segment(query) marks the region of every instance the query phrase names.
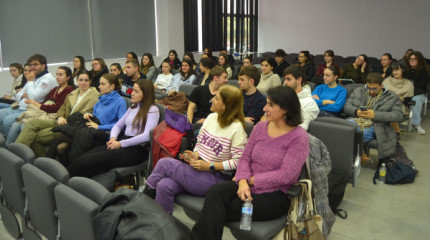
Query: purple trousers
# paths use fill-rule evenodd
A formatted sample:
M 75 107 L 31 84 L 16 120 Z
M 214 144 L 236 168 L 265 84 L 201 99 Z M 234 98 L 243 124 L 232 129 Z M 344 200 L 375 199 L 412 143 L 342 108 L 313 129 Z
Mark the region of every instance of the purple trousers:
M 174 196 L 179 193 L 186 192 L 198 196 L 204 196 L 209 188 L 213 185 L 226 180 L 226 178 L 219 172 L 212 173 L 208 171 L 198 171 L 194 169 L 189 165 L 178 160 L 170 158 L 163 158 L 158 161 L 156 167 L 147 180 L 148 186 L 156 190 L 156 196 L 155 200 L 169 213 L 173 213 L 174 203 Z

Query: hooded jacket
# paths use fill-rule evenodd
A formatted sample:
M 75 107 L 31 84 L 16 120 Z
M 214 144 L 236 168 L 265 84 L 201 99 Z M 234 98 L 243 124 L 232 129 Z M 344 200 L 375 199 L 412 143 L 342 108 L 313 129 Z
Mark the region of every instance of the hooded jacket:
M 306 130 L 307 130 L 309 126 L 310 121 L 312 121 L 317 118 L 318 115 L 320 110 L 318 106 L 312 97 L 310 89 L 306 87 L 303 87 L 301 92 L 297 94 L 298 97 L 300 102 L 301 108 L 302 120 L 302 124 L 299 125 Z
M 93 115 L 100 120 L 101 124 L 98 127 L 98 129 L 108 131 L 106 130 L 111 130 L 115 123 L 124 115 L 127 110 L 127 105 L 124 99 L 116 90 L 108 94 L 105 94 L 99 97 L 99 101 L 95 105 L 93 110 L 94 114 Z

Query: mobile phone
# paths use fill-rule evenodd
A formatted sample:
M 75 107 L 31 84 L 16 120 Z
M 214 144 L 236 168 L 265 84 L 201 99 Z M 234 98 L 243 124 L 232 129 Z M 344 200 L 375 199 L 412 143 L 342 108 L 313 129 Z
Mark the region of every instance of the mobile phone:
M 360 111 L 367 111 L 367 109 L 368 111 L 367 106 L 360 106 Z

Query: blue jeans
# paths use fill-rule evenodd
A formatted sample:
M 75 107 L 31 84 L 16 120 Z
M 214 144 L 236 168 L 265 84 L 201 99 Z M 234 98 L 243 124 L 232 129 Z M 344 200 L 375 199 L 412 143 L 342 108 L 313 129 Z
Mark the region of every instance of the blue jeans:
M 412 100 L 416 102 L 415 106 L 413 106 L 412 110 L 413 114 L 412 119 L 412 125 L 419 126 L 421 123 L 421 115 L 422 107 L 425 101 L 425 95 L 423 94 L 419 95 L 417 95 L 412 98 Z
M 371 127 L 365 128 L 363 130 L 363 143 L 366 143 L 373 139 L 377 139 L 376 138 L 375 132 L 373 126 L 369 126 Z M 347 119 L 350 121 L 356 123 L 354 119 L 352 117 L 351 119 Z M 361 131 L 360 127 L 357 129 Z
M 20 133 L 24 126 L 24 124 L 20 123 L 19 123 L 15 121 L 12 125 L 7 136 L 6 146 L 9 146 L 9 144 L 14 143 L 18 137 Z
M 21 113 L 25 111 L 26 110 L 7 108 L 3 108 L 5 109 L 0 109 L 0 131 L 4 136 L 8 136 L 10 128 L 11 128 L 16 119 Z
M 7 108 L 11 107 L 11 104 L 4 103 L 0 103 L 0 109 Z

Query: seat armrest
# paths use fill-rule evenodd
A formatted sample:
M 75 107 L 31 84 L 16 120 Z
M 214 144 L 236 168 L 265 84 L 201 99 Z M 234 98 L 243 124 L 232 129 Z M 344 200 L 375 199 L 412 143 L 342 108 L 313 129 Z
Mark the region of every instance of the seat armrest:
M 287 196 L 291 197 L 295 197 L 299 196 L 302 191 L 302 187 L 298 185 L 292 185 L 290 189 L 286 191 Z

